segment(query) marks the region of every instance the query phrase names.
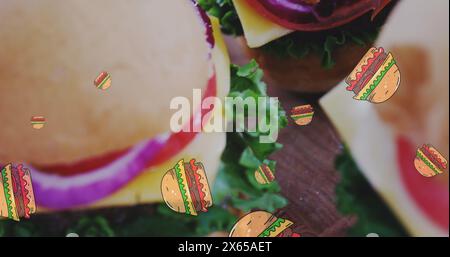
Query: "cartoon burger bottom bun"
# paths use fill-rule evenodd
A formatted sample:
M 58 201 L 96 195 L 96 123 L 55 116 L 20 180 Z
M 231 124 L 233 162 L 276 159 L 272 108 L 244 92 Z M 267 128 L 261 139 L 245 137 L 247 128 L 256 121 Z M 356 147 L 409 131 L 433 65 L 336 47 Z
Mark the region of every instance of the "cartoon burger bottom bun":
M 168 104 L 176 97 L 185 97 L 192 103 L 193 88 L 201 88 L 203 94 L 211 75 L 210 48 L 205 35 L 206 29 L 196 8 L 191 1 L 133 1 L 125 2 L 120 0 L 100 1 L 64 1 L 42 0 L 37 4 L 31 4 L 26 1 L 5 0 L 0 2 L 0 17 L 8 22 L 8 26 L 0 26 L 0 68 L 0 96 L 7 96 L 1 100 L 0 119 L 9 126 L 0 126 L 0 142 L 8 147 L 0 148 L 0 163 L 21 161 L 42 166 L 49 166 L 72 163 L 114 151 L 125 149 L 140 142 L 171 131 L 170 122 L 173 113 Z M 99 70 L 106 70 L 114 76 L 114 85 L 106 95 L 91 85 Z M 52 122 L 36 136 L 36 132 L 23 124 L 35 112 L 43 113 Z M 101 20 L 97 10 L 102 10 Z M 17 99 L 23 100 L 18 106 Z
M 268 212 L 264 211 L 256 211 L 246 215 L 239 220 L 232 229 L 229 236 L 232 237 L 258 237 L 265 230 L 276 221 L 277 221 L 277 217 Z M 278 227 L 274 233 L 278 233 L 288 228 L 293 222 L 284 222 Z
M 305 117 L 303 118 L 302 118 L 295 120 L 295 123 L 301 126 L 304 126 L 310 124 L 312 121 L 313 117 Z
M 396 92 L 400 84 L 401 77 L 400 76 L 400 72 L 397 65 L 393 65 L 388 71 L 378 85 L 373 91 L 370 95 L 368 99 L 371 102 L 376 103 L 380 103 L 384 102 L 393 96 Z
M 414 161 L 414 164 L 417 171 L 422 175 L 426 177 L 432 177 L 436 174 L 435 173 L 431 168 L 426 165 L 424 161 L 423 161 L 417 157 L 416 157 Z
M 181 192 L 179 188 L 175 172 L 173 169 L 167 172 L 163 177 L 161 184 L 161 189 L 163 197 L 164 200 L 168 207 L 177 212 L 184 213 L 186 212 Z

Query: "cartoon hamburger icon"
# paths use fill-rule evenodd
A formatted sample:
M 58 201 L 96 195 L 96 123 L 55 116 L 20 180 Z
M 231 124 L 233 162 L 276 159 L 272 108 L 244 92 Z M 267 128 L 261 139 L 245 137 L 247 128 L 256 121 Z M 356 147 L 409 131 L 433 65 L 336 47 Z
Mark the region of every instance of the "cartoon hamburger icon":
M 355 95 L 353 99 L 368 101 L 374 103 L 381 103 L 386 101 L 393 96 L 399 87 L 401 78 L 399 69 L 391 53 L 386 53 L 382 47 L 378 48 L 372 47 L 363 57 L 361 60 L 345 81 L 349 87 L 345 88 L 349 91 L 353 91 Z
M 448 164 L 446 159 L 433 147 L 430 145 L 424 144 L 423 146 L 417 149 L 416 156 L 414 160 L 414 165 L 417 171 L 422 175 L 426 177 L 432 177 L 436 175 L 441 174 L 446 169 Z
M 184 160 L 180 160 L 174 167 L 174 168 L 168 171 L 164 176 L 161 183 L 161 189 L 163 198 L 168 207 L 177 212 L 196 216 L 201 212 L 207 212 L 209 207 L 213 204 L 211 192 L 203 164 L 193 159 L 188 163 L 185 163 Z
M 309 105 L 305 105 L 294 107 L 291 111 L 291 117 L 295 122 L 296 124 L 300 126 L 304 126 L 310 124 L 312 120 L 314 115 L 314 111 L 312 106 L 308 104 Z
M 107 72 L 101 72 L 97 78 L 95 79 L 94 84 L 97 88 L 102 90 L 106 90 L 110 87 L 112 82 L 111 77 Z
M 248 214 L 241 218 L 235 225 L 232 229 L 229 235 L 231 237 L 300 237 L 300 235 L 294 232 L 291 227 L 294 223 L 286 219 L 276 217 L 270 213 L 265 211 L 256 211 Z
M 275 177 L 268 165 L 264 164 L 262 164 L 255 172 L 255 177 L 257 182 L 260 184 L 264 185 L 269 184 L 275 180 Z
M 0 176 L 0 217 L 12 219 L 18 221 L 22 218 L 30 218 L 30 215 L 36 212 L 36 207 L 33 189 L 31 179 L 30 171 L 22 165 L 15 166 L 11 164 L 7 164 L 1 171 Z
M 45 123 L 45 117 L 41 116 L 33 116 L 31 119 L 31 124 L 34 129 L 42 129 L 44 127 Z

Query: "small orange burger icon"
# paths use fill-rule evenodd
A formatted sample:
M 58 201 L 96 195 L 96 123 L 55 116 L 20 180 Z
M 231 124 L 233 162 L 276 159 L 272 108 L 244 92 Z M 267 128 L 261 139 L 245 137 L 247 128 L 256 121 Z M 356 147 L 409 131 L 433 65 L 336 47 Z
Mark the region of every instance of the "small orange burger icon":
M 107 72 L 103 72 L 95 79 L 94 84 L 97 88 L 102 90 L 106 90 L 110 87 L 112 82 L 111 77 Z
M 415 167 L 418 172 L 422 175 L 426 177 L 432 177 L 442 173 L 446 169 L 448 165 L 447 161 L 435 148 L 430 145 L 424 145 L 417 150 L 416 155 L 414 162 Z
M 31 124 L 34 129 L 42 129 L 44 127 L 45 123 L 46 122 L 45 117 L 41 116 L 33 116 L 31 119 Z
M 291 111 L 291 117 L 295 122 L 298 126 L 303 126 L 307 125 L 311 123 L 314 115 L 314 111 L 312 106 L 308 104 L 309 105 L 305 105 L 294 107 Z
M 255 171 L 255 175 L 256 181 L 260 184 L 264 185 L 269 184 L 275 180 L 275 177 L 268 165 L 264 164 L 263 164 Z

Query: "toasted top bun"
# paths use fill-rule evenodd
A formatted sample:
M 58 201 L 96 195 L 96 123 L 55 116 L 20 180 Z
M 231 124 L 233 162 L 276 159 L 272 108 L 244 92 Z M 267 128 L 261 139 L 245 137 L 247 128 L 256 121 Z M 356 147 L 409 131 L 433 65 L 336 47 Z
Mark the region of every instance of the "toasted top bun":
M 183 201 L 181 191 L 180 191 L 176 176 L 174 169 L 172 169 L 167 172 L 163 177 L 161 184 L 161 192 L 164 200 L 168 207 L 177 212 L 184 213 L 185 213 L 186 209 Z
M 264 230 L 277 220 L 277 217 L 273 216 L 271 213 L 263 211 L 256 211 L 246 215 L 239 220 L 235 225 L 231 231 L 229 237 L 256 237 L 260 235 Z
M 345 81 L 349 84 L 351 81 L 356 80 L 356 75 L 362 71 L 362 67 L 367 64 L 369 59 L 373 58 L 375 53 L 378 52 L 378 49 L 374 47 L 371 47 L 369 50 L 363 57 L 357 65 L 346 79 Z
M 3 124 L 0 128 L 0 162 L 24 161 L 42 165 L 74 162 L 86 158 L 129 147 L 145 139 L 170 131 L 169 120 L 174 111 L 169 108 L 171 100 L 179 95 L 192 100 L 192 88 L 205 88 L 211 74 L 208 59 L 209 47 L 206 41 L 205 28 L 197 10 L 189 0 L 164 1 L 154 0 L 135 0 L 131 1 L 113 0 L 69 0 L 65 1 L 43 0 L 36 2 L 21 0 L 5 0 L 0 2 L 0 16 L 6 25 L 0 26 L 0 118 Z M 112 87 L 106 91 L 98 90 L 92 83 L 101 71 L 107 71 L 112 77 Z M 31 129 L 28 122 L 33 115 L 44 115 L 47 121 L 45 129 L 38 131 Z

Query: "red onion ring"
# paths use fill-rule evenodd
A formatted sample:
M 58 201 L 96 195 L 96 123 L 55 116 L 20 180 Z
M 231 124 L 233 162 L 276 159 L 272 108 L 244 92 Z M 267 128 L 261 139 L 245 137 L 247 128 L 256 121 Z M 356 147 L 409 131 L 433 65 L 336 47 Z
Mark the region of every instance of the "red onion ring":
M 330 29 L 338 27 L 348 23 L 360 17 L 369 12 L 373 11 L 372 19 L 392 0 L 342 0 L 322 1 L 317 4 L 309 4 L 300 0 L 246 0 L 248 4 L 263 16 L 283 27 L 293 30 L 302 31 L 317 31 Z

